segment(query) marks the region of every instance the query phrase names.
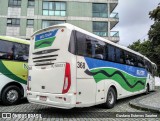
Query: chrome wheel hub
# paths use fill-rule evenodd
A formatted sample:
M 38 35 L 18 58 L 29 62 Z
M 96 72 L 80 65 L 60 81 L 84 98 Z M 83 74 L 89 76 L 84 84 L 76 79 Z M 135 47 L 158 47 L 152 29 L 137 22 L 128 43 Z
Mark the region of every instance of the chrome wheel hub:
M 10 90 L 9 92 L 8 90 L 7 96 L 7 100 L 10 102 L 15 102 L 18 98 L 18 92 L 15 90 Z
M 112 92 L 109 92 L 108 99 L 109 103 L 112 104 L 114 103 L 114 96 Z

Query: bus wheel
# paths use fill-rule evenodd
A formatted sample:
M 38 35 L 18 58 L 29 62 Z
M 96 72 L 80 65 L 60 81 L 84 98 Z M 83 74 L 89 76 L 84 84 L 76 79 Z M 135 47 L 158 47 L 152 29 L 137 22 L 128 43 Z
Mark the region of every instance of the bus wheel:
M 149 94 L 149 84 L 147 84 L 146 88 L 146 92 L 144 93 Z
M 9 86 L 5 88 L 2 93 L 2 103 L 5 105 L 13 105 L 18 103 L 21 97 L 21 93 L 20 89 L 16 86 Z
M 110 87 L 108 91 L 106 102 L 104 105 L 105 105 L 105 107 L 109 109 L 114 107 L 114 106 L 116 102 L 116 96 L 117 98 L 116 93 L 114 89 L 115 88 Z

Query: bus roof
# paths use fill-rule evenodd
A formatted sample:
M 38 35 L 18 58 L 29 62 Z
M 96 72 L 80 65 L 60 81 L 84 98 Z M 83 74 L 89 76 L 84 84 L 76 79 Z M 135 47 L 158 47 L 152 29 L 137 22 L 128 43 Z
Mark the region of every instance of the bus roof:
M 94 34 L 83 29 L 68 23 L 63 23 L 65 24 L 59 24 L 51 26 L 47 28 L 41 29 L 35 32 L 32 36 L 32 37 L 37 34 L 41 32 L 49 30 L 56 27 L 60 28 L 63 27 L 67 28 L 71 30 L 76 30 L 85 34 L 89 35 L 98 39 L 105 42 L 117 47 L 121 48 L 122 49 L 132 53 L 140 56 L 144 58 L 150 62 L 151 62 L 148 58 L 141 54 L 133 50 L 126 47 L 110 41 L 111 40 L 108 40 Z
M 9 41 L 14 42 L 25 44 L 28 44 L 29 46 L 30 42 L 29 41 L 17 38 L 8 36 L 0 36 L 0 39 Z

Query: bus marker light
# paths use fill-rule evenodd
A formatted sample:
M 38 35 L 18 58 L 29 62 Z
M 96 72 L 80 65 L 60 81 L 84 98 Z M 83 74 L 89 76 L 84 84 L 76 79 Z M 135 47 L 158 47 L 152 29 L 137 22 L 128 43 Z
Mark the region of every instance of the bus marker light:
M 64 32 L 64 29 L 62 29 L 61 32 Z
M 76 102 L 76 104 L 81 104 L 81 102 Z

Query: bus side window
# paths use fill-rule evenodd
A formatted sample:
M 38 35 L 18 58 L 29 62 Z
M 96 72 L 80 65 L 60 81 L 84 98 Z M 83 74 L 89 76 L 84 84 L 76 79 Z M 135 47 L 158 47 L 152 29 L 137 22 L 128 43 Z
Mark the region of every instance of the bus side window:
M 145 60 L 145 68 L 148 72 L 149 70 L 149 68 L 147 60 Z
M 92 59 L 93 55 L 92 53 L 93 53 L 92 49 L 92 45 L 91 40 L 90 40 L 86 38 L 86 55 L 87 57 L 91 57 Z
M 105 53 L 105 43 L 101 41 L 95 41 L 94 44 L 93 48 L 94 54 L 94 58 L 101 59 L 105 59 L 106 58 Z
M 124 64 L 124 54 L 122 50 L 118 48 L 116 48 L 116 62 Z
M 130 58 L 131 65 L 136 66 L 137 66 L 137 64 L 136 55 L 132 54 L 131 53 Z
M 147 66 L 147 71 L 151 73 L 152 74 L 153 74 L 152 65 L 149 61 L 145 61 L 147 62 L 145 63 Z
M 78 32 L 76 32 L 76 36 L 77 44 L 76 43 L 77 47 L 77 54 L 81 56 L 86 56 L 86 38 L 85 34 Z
M 13 60 L 13 56 L 14 50 L 13 42 L 5 41 L 4 40 L 0 40 L 0 59 L 11 60 Z
M 14 53 L 14 60 L 21 61 L 28 61 L 29 50 L 29 46 L 24 44 L 15 43 L 14 46 L 15 46 Z
M 144 68 L 145 66 L 144 65 L 144 61 L 142 57 L 137 57 L 137 63 L 138 67 L 140 67 Z
M 127 52 L 125 50 L 125 62 L 127 65 L 136 66 L 137 66 L 136 54 L 135 56 L 133 53 Z
M 108 59 L 109 61 L 113 61 L 114 63 L 115 59 L 115 47 L 111 45 L 107 45 L 108 47 L 107 46 L 108 50 Z
M 131 64 L 129 56 L 129 53 L 127 52 L 125 52 L 125 62 L 128 66 L 129 65 Z
M 76 54 L 76 48 L 75 50 L 76 46 L 76 45 L 75 41 L 76 43 L 75 39 L 75 35 L 76 31 L 74 29 L 71 34 L 69 45 L 68 51 L 73 54 Z

